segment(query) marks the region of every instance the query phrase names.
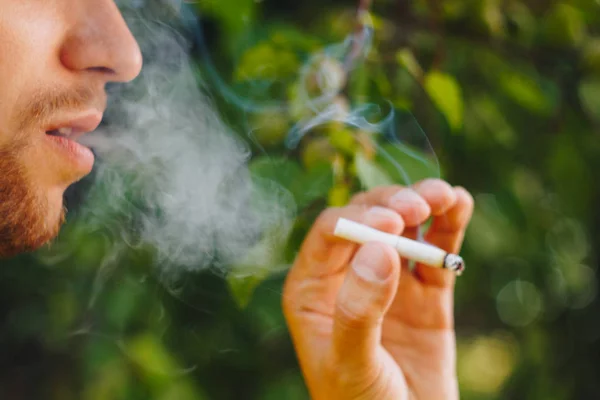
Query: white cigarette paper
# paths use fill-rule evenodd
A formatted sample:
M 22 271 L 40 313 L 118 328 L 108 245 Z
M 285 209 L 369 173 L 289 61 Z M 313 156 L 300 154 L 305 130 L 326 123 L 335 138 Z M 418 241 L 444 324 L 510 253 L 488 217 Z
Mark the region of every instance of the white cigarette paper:
M 464 261 L 459 255 L 451 254 L 434 246 L 391 234 L 385 233 L 365 225 L 342 218 L 340 218 L 337 223 L 334 233 L 335 236 L 354 242 L 361 244 L 369 242 L 380 242 L 391 246 L 396 249 L 401 256 L 407 259 L 415 261 L 432 267 L 448 269 L 457 273 L 457 275 L 461 275 L 464 269 Z

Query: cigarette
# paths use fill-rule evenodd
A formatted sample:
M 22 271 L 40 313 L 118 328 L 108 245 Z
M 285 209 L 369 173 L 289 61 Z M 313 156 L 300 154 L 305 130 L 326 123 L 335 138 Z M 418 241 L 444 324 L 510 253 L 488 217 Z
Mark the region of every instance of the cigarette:
M 402 237 L 382 232 L 365 225 L 342 218 L 340 218 L 337 223 L 334 233 L 335 236 L 357 243 L 362 244 L 369 242 L 380 242 L 394 247 L 402 257 L 433 267 L 447 269 L 453 271 L 460 276 L 463 272 L 465 268 L 464 260 L 459 255 L 451 254 L 434 246 Z

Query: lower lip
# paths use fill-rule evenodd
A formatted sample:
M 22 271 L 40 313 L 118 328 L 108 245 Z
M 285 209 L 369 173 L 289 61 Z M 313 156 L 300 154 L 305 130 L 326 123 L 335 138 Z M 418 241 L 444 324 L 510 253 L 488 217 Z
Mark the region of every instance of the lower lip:
M 63 137 L 45 134 L 47 138 L 62 155 L 66 159 L 78 170 L 85 174 L 89 173 L 92 170 L 95 158 L 93 152 L 88 148 L 70 139 Z

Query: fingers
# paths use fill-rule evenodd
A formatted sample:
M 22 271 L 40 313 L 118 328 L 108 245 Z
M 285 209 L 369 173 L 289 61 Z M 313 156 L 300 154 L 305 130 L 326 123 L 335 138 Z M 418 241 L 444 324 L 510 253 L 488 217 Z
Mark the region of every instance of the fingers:
M 474 203 L 473 197 L 463 187 L 458 187 L 454 189 L 456 194 L 457 200 L 453 207 L 446 213 L 435 218 L 426 236 L 427 241 L 449 252 L 457 252 L 461 246 L 465 231 L 473 213 Z
M 353 198 L 351 204 L 376 205 L 389 208 L 401 215 L 407 226 L 416 226 L 421 224 L 429 217 L 431 210 L 426 201 L 410 188 L 404 188 L 400 186 L 388 186 L 376 188 L 368 192 L 362 193 Z
M 375 205 L 386 207 L 395 211 L 401 216 L 405 223 L 406 227 L 403 232 L 403 236 L 416 239 L 419 226 L 425 222 L 430 216 L 434 217 L 430 228 L 425 237 L 426 241 L 432 244 L 450 252 L 458 252 L 462 243 L 465 231 L 472 214 L 473 206 L 473 200 L 469 193 L 463 188 L 454 188 L 444 181 L 437 179 L 428 179 L 417 183 L 410 188 L 399 186 L 389 186 L 377 188 L 358 195 L 352 200 L 352 204 Z M 451 286 L 455 279 L 455 274 L 449 271 L 418 265 L 415 271 L 422 282 L 438 286 Z
M 338 365 L 351 368 L 352 372 L 368 371 L 373 369 L 376 365 L 377 348 L 381 338 L 381 325 L 385 314 L 395 296 L 400 276 L 400 260 L 396 251 L 389 246 L 378 243 L 367 243 L 361 247 L 352 261 L 351 265 L 337 297 L 334 314 L 333 333 L 333 356 Z
M 395 211 L 376 206 L 354 205 L 341 208 L 328 209 L 320 215 L 303 243 L 297 258 L 285 281 L 282 299 L 282 308 L 301 363 L 313 365 L 316 371 L 331 345 L 323 346 L 322 340 L 324 328 L 331 336 L 331 325 L 324 321 L 331 320 L 340 289 L 344 284 L 351 261 L 360 245 L 335 237 L 333 233 L 339 218 L 346 218 L 398 236 L 404 228 L 403 220 Z
M 430 228 L 425 236 L 425 240 L 429 243 L 445 250 L 451 253 L 457 253 L 461 247 L 466 229 L 473 213 L 474 203 L 473 197 L 463 188 L 457 186 L 454 190 L 457 199 L 452 208 L 448 210 L 445 214 L 435 217 Z M 421 265 L 417 265 L 415 271 L 418 277 L 425 283 L 442 287 L 447 287 L 453 285 L 455 278 L 455 274 L 451 271 L 436 269 Z
M 451 208 L 456 201 L 456 195 L 450 185 L 442 180 L 434 179 L 428 179 L 415 184 L 412 189 L 400 186 L 389 186 L 377 188 L 367 192 L 356 195 L 351 204 L 374 205 L 382 206 L 392 209 L 401 215 L 407 227 L 416 227 L 422 224 L 431 216 L 441 215 Z
M 428 203 L 431 208 L 431 215 L 435 217 L 445 213 L 457 202 L 457 196 L 451 185 L 444 181 L 437 179 L 428 179 L 418 182 L 413 186 L 415 191 Z
M 298 260 L 292 271 L 306 277 L 306 275 L 317 277 L 334 273 L 344 270 L 358 246 L 357 244 L 337 238 L 333 234 L 337 223 L 340 218 L 344 218 L 364 224 L 385 232 L 398 235 L 404 230 L 404 222 L 399 214 L 393 211 L 379 206 L 351 205 L 343 208 L 331 208 L 322 213 L 309 233 L 301 248 Z

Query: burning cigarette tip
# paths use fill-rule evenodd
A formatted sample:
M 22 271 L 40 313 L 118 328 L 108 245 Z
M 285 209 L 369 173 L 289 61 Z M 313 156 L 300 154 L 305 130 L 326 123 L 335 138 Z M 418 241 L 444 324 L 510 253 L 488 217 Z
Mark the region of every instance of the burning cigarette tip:
M 455 272 L 459 277 L 463 273 L 465 268 L 465 264 L 463 258 L 457 255 L 453 254 L 447 254 L 444 260 L 443 264 L 443 268 L 445 268 Z

